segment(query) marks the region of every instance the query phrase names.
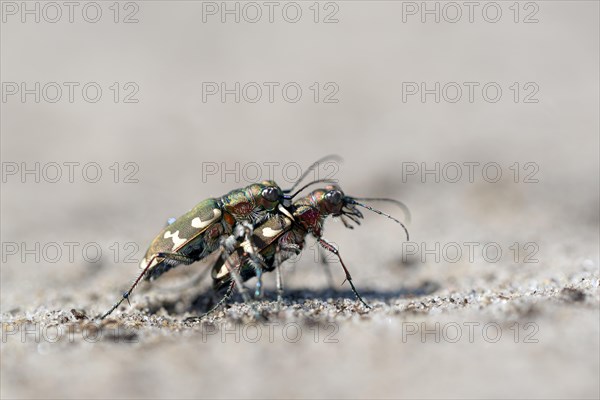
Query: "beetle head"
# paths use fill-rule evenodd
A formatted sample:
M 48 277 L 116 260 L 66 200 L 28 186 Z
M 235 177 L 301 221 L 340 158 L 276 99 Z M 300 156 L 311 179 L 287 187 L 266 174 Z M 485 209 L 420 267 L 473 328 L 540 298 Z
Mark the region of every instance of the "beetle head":
M 402 203 L 396 200 L 381 198 L 357 198 L 346 195 L 338 185 L 329 185 L 324 188 L 315 190 L 305 197 L 300 199 L 294 203 L 297 211 L 296 213 L 303 224 L 311 231 L 318 231 L 323 222 L 327 216 L 339 217 L 347 228 L 353 229 L 352 221 L 357 225 L 359 225 L 364 216 L 357 206 L 362 207 L 391 219 L 402 226 L 406 234 L 407 240 L 409 239 L 409 234 L 404 224 L 395 218 L 383 212 L 363 203 L 357 200 L 382 201 L 394 203 L 403 208 L 408 219 L 410 219 L 410 214 L 407 207 Z

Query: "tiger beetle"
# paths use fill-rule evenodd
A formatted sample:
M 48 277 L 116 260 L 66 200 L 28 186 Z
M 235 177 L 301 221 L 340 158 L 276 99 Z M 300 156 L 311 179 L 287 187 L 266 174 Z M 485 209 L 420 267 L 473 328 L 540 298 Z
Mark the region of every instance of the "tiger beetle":
M 292 194 L 292 192 L 308 174 L 326 160 L 341 160 L 337 155 L 329 155 L 311 164 L 290 189 L 282 190 L 274 181 L 265 181 L 234 190 L 219 198 L 210 198 L 201 202 L 181 217 L 169 219 L 166 226 L 153 240 L 140 264 L 142 271 L 131 286 L 113 306 L 99 318 L 103 319 L 112 313 L 125 300 L 129 300 L 130 295 L 141 279 L 153 280 L 172 268 L 180 264 L 188 265 L 203 259 L 218 249 L 223 247 L 222 242 L 231 237 L 235 227 L 239 225 L 233 237 L 250 236 L 254 225 L 260 225 L 271 216 L 279 213 L 290 214 L 284 207 L 290 205 L 293 198 L 308 186 L 322 182 L 333 182 L 328 179 L 319 179 L 311 182 Z
M 291 213 L 280 213 L 254 228 L 251 237 L 238 244 L 237 248 L 227 256 L 223 255 L 212 268 L 213 288 L 217 290 L 227 287 L 225 295 L 205 316 L 215 310 L 229 298 L 233 290 L 237 285 L 245 300 L 249 299 L 244 293 L 243 282 L 255 276 L 259 277 L 262 272 L 276 270 L 277 280 L 278 301 L 281 302 L 283 290 L 281 274 L 279 266 L 287 259 L 300 253 L 303 248 L 306 235 L 311 234 L 324 249 L 332 253 L 338 258 L 345 274 L 345 279 L 350 285 L 353 292 L 361 303 L 370 308 L 355 288 L 349 271 L 344 263 L 338 250 L 328 241 L 322 237 L 323 224 L 328 216 L 339 217 L 347 228 L 353 229 L 352 221 L 358 225 L 364 216 L 356 206 L 362 207 L 391 219 L 403 227 L 408 242 L 409 234 L 404 224 L 392 216 L 363 203 L 360 201 L 381 201 L 394 203 L 402 207 L 409 221 L 410 213 L 404 204 L 394 199 L 378 198 L 359 198 L 348 196 L 337 186 L 333 185 L 325 188 L 315 190 L 308 195 L 299 199 L 290 207 Z M 194 321 L 200 317 L 193 317 L 187 320 Z M 258 286 L 255 295 L 260 295 Z

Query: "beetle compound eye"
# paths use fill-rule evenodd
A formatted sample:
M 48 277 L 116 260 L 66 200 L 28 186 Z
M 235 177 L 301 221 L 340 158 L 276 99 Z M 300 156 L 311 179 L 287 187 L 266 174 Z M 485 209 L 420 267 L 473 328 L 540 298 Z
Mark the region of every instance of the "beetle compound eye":
M 334 190 L 327 193 L 326 196 L 327 201 L 334 205 L 339 205 L 342 201 L 343 196 L 341 192 L 337 190 Z
M 277 189 L 273 187 L 266 187 L 262 192 L 262 197 L 268 201 L 269 201 L 273 202 L 278 200 L 279 198 L 279 193 Z

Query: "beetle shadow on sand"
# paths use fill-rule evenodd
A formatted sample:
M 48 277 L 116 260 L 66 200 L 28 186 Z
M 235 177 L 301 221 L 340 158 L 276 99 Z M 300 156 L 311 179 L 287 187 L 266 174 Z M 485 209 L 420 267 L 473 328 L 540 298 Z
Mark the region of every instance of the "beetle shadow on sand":
M 360 293 L 367 303 L 382 302 L 388 304 L 393 300 L 416 298 L 432 294 L 440 288 L 440 284 L 430 281 L 426 281 L 415 287 L 407 287 L 391 290 L 361 289 Z M 287 289 L 284 293 L 284 304 L 302 303 L 306 301 L 315 300 L 326 302 L 331 299 L 335 302 L 348 299 L 353 301 L 357 300 L 355 294 L 349 289 L 336 289 L 329 287 L 319 289 Z M 151 307 L 151 312 L 155 312 L 162 307 L 170 314 L 188 313 L 201 315 L 210 310 L 224 296 L 224 292 L 215 293 L 211 288 L 195 294 L 187 301 L 183 310 L 180 308 L 176 311 L 174 302 L 164 301 Z M 266 290 L 261 301 L 268 302 L 275 302 L 277 298 L 275 290 Z M 225 302 L 225 307 L 232 304 L 243 302 L 241 295 L 236 292 Z

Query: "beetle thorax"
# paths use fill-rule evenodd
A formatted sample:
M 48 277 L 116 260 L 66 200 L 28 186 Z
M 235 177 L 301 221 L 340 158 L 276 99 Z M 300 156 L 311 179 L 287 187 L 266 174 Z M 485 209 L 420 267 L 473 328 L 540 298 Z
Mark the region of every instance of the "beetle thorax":
M 254 211 L 257 206 L 254 196 L 249 192 L 244 190 L 242 191 L 235 191 L 224 196 L 223 195 L 222 201 L 223 207 L 226 212 L 234 216 L 237 220 L 248 219 L 252 219 Z
M 316 236 L 320 236 L 325 217 L 325 215 L 317 208 L 312 205 L 300 205 L 295 211 L 293 215 L 297 222 L 307 231 L 315 235 Z

